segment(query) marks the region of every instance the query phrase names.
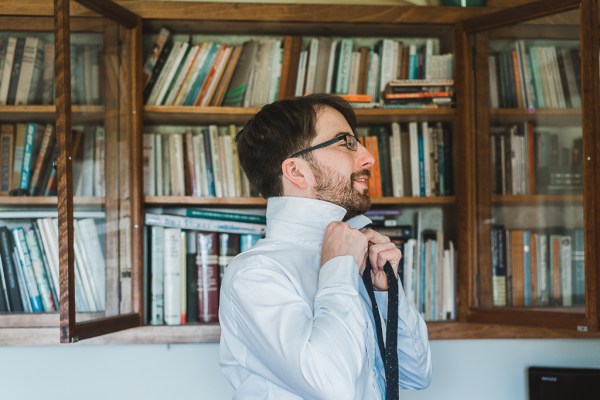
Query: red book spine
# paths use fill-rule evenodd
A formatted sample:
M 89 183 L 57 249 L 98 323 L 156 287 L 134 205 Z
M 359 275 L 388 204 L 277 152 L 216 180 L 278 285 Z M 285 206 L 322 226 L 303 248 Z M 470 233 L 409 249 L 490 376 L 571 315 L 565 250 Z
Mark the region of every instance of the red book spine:
M 199 322 L 218 322 L 218 306 L 219 294 L 218 289 L 219 267 L 218 258 L 219 252 L 218 237 L 218 233 L 212 232 L 197 232 L 197 250 L 196 263 L 198 270 L 198 318 Z

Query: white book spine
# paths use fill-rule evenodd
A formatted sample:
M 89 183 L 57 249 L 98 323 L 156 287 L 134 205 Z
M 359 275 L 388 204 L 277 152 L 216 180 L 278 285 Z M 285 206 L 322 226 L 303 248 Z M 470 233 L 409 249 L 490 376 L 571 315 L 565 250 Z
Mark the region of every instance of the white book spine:
M 164 269 L 164 322 L 168 325 L 176 325 L 180 324 L 181 314 L 181 245 L 181 230 L 177 228 L 169 228 L 164 230 L 164 259 L 163 263 Z
M 391 162 L 393 197 L 404 197 L 403 187 L 404 183 L 403 181 L 402 160 L 401 142 L 400 131 L 400 126 L 398 122 L 393 122 L 391 125 L 392 132 L 391 141 Z
M 303 96 L 303 91 L 304 85 L 306 72 L 307 56 L 307 50 L 302 50 L 299 54 L 298 69 L 295 90 L 295 96 Z
M 150 262 L 151 270 L 151 282 L 150 286 L 151 294 L 150 324 L 153 325 L 161 325 L 164 321 L 164 290 L 163 286 L 164 282 L 164 260 L 165 256 L 164 251 L 164 228 L 159 226 L 152 226 L 150 229 L 151 251 L 151 258 Z
M 315 75 L 316 73 L 318 52 L 319 46 L 319 38 L 311 38 L 310 40 L 308 52 L 308 59 L 306 71 L 306 79 L 304 91 L 304 94 L 310 94 L 314 92 Z
M 106 290 L 106 267 L 105 258 L 100 239 L 100 235 L 95 220 L 90 218 L 76 220 L 79 227 L 81 241 L 83 245 L 83 249 L 87 255 L 89 263 L 91 275 L 94 285 L 96 296 L 96 302 L 100 310 L 104 310 L 106 302 L 105 300 Z
M 11 79 L 10 79 L 12 70 L 17 42 L 17 39 L 13 37 L 9 37 L 7 43 L 7 47 L 3 69 L 0 73 L 2 73 L 2 77 L 0 81 L 0 105 L 6 105 L 7 103 L 8 92 Z
M 149 195 L 151 196 L 156 195 L 156 182 L 155 177 L 156 163 L 154 159 L 155 153 L 155 141 L 154 134 L 148 133 L 143 135 L 143 191 L 144 195 Z
M 263 235 L 265 231 L 265 226 L 261 224 L 243 222 L 214 220 L 208 219 L 187 217 L 163 214 L 145 213 L 145 225 L 152 225 L 168 227 L 216 232 L 235 233 L 243 233 Z

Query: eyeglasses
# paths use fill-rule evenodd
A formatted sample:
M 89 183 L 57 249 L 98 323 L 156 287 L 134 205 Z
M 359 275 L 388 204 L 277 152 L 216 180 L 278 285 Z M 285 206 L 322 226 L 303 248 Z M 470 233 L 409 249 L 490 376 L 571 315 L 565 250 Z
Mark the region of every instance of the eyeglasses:
M 290 158 L 296 157 L 321 148 L 327 147 L 338 142 L 343 140 L 346 148 L 353 151 L 356 151 L 358 147 L 358 141 L 356 137 L 352 134 L 347 132 L 341 132 L 338 136 L 319 144 L 310 147 L 297 152 L 291 155 Z

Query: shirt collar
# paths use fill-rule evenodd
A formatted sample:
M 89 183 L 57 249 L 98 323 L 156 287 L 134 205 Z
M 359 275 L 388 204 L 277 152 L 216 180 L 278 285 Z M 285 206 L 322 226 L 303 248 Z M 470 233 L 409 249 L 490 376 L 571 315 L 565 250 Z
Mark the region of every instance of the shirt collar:
M 326 201 L 308 198 L 285 196 L 281 197 L 273 197 L 268 199 L 266 214 L 267 220 L 266 237 L 271 239 L 300 241 L 321 244 L 324 231 L 331 222 L 341 221 L 346 214 L 346 210 L 342 207 Z M 362 228 L 371 223 L 370 219 L 363 215 L 359 215 L 347 221 L 350 227 L 355 229 Z

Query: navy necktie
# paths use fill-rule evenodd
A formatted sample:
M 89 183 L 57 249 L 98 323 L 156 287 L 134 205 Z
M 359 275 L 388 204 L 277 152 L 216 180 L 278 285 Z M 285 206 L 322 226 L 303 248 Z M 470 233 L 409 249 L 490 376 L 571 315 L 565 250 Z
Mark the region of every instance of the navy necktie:
M 380 315 L 374 293 L 371 275 L 371 265 L 367 259 L 367 264 L 362 277 L 372 304 L 373 312 L 377 333 L 378 346 L 384 363 L 386 384 L 386 400 L 398 400 L 399 396 L 399 379 L 398 364 L 397 341 L 398 319 L 398 282 L 390 263 L 388 262 L 384 265 L 384 270 L 387 276 L 388 286 L 388 306 L 385 345 L 384 343 Z

